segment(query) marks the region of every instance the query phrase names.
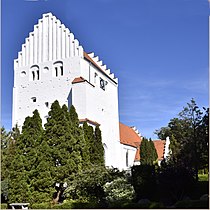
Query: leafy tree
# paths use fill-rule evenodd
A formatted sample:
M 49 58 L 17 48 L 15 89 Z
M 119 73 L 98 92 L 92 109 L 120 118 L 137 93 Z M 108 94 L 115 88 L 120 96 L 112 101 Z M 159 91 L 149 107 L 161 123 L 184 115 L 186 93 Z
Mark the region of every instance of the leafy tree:
M 172 118 L 168 124 L 167 129 L 165 127 L 162 131 L 160 128 L 158 135 L 162 135 L 165 133 L 166 129 L 171 139 L 170 145 L 171 151 L 172 149 L 172 154 L 170 159 L 174 164 L 183 165 L 187 167 L 195 169 L 197 181 L 198 179 L 198 169 L 200 169 L 207 164 L 208 156 L 208 135 L 209 137 L 208 130 L 208 118 L 209 114 L 207 109 L 205 115 L 201 112 L 194 99 L 192 99 L 183 110 L 179 113 L 177 118 Z

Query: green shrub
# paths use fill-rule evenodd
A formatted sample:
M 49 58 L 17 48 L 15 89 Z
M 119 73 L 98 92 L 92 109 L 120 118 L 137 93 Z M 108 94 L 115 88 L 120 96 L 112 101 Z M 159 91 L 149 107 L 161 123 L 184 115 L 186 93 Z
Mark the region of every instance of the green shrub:
M 50 203 L 46 202 L 48 203 L 38 203 L 32 204 L 31 208 L 34 209 L 50 209 L 51 208 Z
M 2 203 L 1 205 L 1 209 L 7 209 L 7 204 L 6 203 Z
M 120 203 L 132 201 L 134 198 L 135 193 L 132 185 L 128 183 L 128 181 L 124 178 L 118 178 L 113 181 L 104 185 L 104 189 L 106 196 L 106 200 L 110 203 L 115 203 L 122 202 Z
M 202 208 L 207 208 L 208 210 L 209 206 L 209 201 L 197 200 L 182 200 L 184 201 L 179 201 L 174 205 L 176 209 L 177 208 L 192 208 L 196 209 L 195 208 L 199 209 Z
M 77 200 L 72 203 L 72 208 L 75 209 L 88 209 L 95 208 L 99 208 L 99 205 L 94 201 L 83 201 Z

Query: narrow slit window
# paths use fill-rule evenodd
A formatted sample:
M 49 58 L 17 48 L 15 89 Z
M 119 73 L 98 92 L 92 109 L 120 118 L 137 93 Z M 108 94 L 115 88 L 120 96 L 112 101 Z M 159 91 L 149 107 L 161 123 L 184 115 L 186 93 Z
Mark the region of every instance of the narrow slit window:
M 126 167 L 128 167 L 128 149 L 126 152 Z
M 34 82 L 35 78 L 35 73 L 36 72 L 32 71 L 32 79 Z
M 58 69 L 59 68 L 55 67 L 55 75 L 57 78 L 58 74 Z
M 37 80 L 39 80 L 39 70 L 37 70 Z
M 63 66 L 60 67 L 61 72 L 61 76 L 63 76 Z

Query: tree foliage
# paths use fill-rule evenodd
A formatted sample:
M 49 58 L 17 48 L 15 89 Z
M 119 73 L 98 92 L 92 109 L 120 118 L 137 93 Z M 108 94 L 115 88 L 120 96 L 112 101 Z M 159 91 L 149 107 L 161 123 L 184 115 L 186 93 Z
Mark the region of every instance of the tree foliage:
M 53 199 L 53 203 L 57 203 L 60 199 L 64 191 L 64 183 L 73 184 L 78 177 L 85 178 L 90 181 L 81 187 L 87 188 L 90 195 L 100 194 L 97 183 L 104 181 L 100 179 L 102 171 L 105 170 L 103 148 L 100 130 L 98 126 L 94 129 L 86 124 L 82 128 L 79 124 L 79 120 L 75 109 L 72 105 L 69 111 L 66 105 L 60 106 L 59 101 L 54 101 L 48 114 L 47 122 L 44 130 L 42 126 L 42 121 L 36 109 L 31 117 L 26 117 L 23 125 L 21 134 L 16 126 L 10 133 L 6 133 L 4 128 L 1 129 L 1 143 L 2 149 L 1 153 L 3 166 L 2 179 L 5 193 L 9 192 L 9 202 L 30 202 L 31 204 L 39 202 L 47 202 Z M 78 182 L 76 182 L 77 190 L 81 188 Z M 56 187 L 58 183 L 60 187 Z
M 156 161 L 158 156 L 157 157 L 157 152 L 153 142 L 150 138 L 149 142 L 148 139 L 144 138 L 143 139 L 140 146 L 140 159 L 141 165 L 153 165 L 154 161 Z
M 198 169 L 201 169 L 207 166 L 208 162 L 208 149 L 209 127 L 209 109 L 204 108 L 205 114 L 203 114 L 197 105 L 193 98 L 182 111 L 178 115 L 178 117 L 171 119 L 167 127 L 162 128 L 155 133 L 160 137 L 164 136 L 167 133 L 171 140 L 170 144 L 170 148 L 172 152 L 170 160 L 175 164 L 182 165 L 186 167 L 190 167 L 194 169 L 196 173 L 196 177 L 198 178 Z

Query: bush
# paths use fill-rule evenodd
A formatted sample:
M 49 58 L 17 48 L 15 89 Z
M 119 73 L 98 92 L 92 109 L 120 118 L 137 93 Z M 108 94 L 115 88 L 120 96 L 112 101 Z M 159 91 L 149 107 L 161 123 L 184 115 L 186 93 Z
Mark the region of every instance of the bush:
M 118 202 L 122 202 L 120 203 L 132 201 L 134 199 L 134 195 L 135 195 L 133 186 L 130 184 L 128 182 L 125 178 L 118 178 L 113 181 L 104 185 L 104 189 L 106 197 L 106 200 L 110 203 L 117 203 L 118 206 Z
M 32 204 L 31 208 L 34 209 L 50 209 L 51 207 L 50 203 L 34 203 L 36 204 Z
M 7 209 L 7 204 L 5 203 L 1 203 L 1 209 Z
M 182 200 L 184 201 L 179 201 L 174 205 L 176 209 L 177 208 L 192 208 L 196 209 L 194 208 L 199 209 L 204 208 L 208 209 L 209 207 L 209 201 L 197 200 Z
M 132 178 L 133 184 L 135 191 L 137 199 L 138 200 L 145 198 L 152 200 L 156 200 L 157 195 L 156 190 L 157 190 L 156 177 L 155 166 L 145 165 L 140 165 L 138 166 L 133 166 L 132 169 Z
M 61 204 L 57 204 L 52 207 L 52 209 L 84 209 L 99 208 L 99 205 L 94 201 L 89 201 L 73 200 L 69 200 Z

